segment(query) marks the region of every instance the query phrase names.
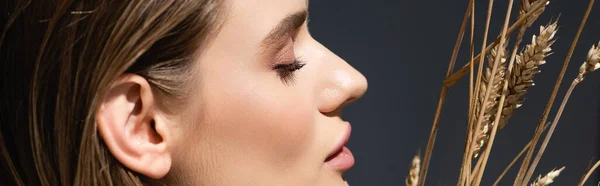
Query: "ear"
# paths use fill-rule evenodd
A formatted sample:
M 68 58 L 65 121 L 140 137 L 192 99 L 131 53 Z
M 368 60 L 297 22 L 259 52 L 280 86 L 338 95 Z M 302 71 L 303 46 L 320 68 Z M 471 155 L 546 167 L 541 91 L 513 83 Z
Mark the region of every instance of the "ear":
M 166 120 L 161 119 L 160 115 L 156 111 L 156 98 L 152 93 L 150 85 L 143 77 L 133 74 L 124 74 L 109 88 L 105 95 L 96 114 L 97 125 L 100 133 L 106 145 L 112 154 L 119 162 L 135 172 L 142 174 L 150 178 L 157 179 L 161 178 L 167 174 L 171 166 L 171 157 L 167 149 L 166 139 L 168 134 Z

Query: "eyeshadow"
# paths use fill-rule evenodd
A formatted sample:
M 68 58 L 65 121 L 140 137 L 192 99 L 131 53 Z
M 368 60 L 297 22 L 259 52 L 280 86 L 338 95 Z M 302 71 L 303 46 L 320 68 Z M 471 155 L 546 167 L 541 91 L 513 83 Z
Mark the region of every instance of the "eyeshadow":
M 283 46 L 273 54 L 272 59 L 273 60 L 270 60 L 271 65 L 275 65 L 292 63 L 295 59 L 294 48 L 294 44 L 291 37 L 289 38 L 288 38 Z

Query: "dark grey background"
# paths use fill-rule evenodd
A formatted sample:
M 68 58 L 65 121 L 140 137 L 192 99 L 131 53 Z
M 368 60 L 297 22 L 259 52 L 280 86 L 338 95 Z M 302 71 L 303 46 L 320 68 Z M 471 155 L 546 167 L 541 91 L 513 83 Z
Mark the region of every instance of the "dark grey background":
M 352 186 L 403 185 L 413 155 L 419 151 L 423 153 L 426 147 L 442 80 L 445 75 L 452 50 L 468 0 L 313 0 L 310 4 L 310 29 L 313 36 L 364 74 L 369 81 L 369 88 L 364 97 L 344 110 L 344 117 L 353 124 L 353 133 L 349 145 L 357 161 L 355 167 L 347 173 L 347 178 Z M 552 0 L 546 11 L 526 34 L 524 43 L 529 43 L 532 34 L 538 31 L 539 25 L 548 23 L 551 19 L 560 16 L 558 40 L 554 47 L 555 54 L 548 58 L 548 63 L 541 68 L 543 72 L 536 77 L 536 86 L 529 90 L 525 104 L 517 113 L 506 128 L 498 133 L 484 177 L 483 185 L 491 185 L 504 168 L 522 148 L 530 138 L 541 115 L 588 3 L 588 0 Z M 553 185 L 575 185 L 583 174 L 591 160 L 597 160 L 598 149 L 600 90 L 600 71 L 589 75 L 587 79 L 575 89 L 550 143 L 534 176 L 547 173 L 555 167 L 568 166 Z M 453 185 L 457 180 L 464 145 L 468 92 L 468 80 L 464 79 L 450 90 L 442 118 L 426 185 Z M 552 120 L 565 92 L 583 61 L 589 48 L 600 40 L 600 3 L 597 2 L 575 52 L 549 119 Z M 499 0 L 495 3 L 490 38 L 494 38 L 500 32 L 507 6 L 507 0 Z M 488 0 L 476 0 L 477 36 L 478 42 L 475 48 L 480 49 Z M 456 68 L 463 66 L 468 58 L 468 44 L 464 44 Z M 517 170 L 513 169 L 500 185 L 511 185 Z M 597 173 L 587 184 L 594 185 L 598 184 Z M 468 32 L 464 41 L 468 43 Z M 517 5 L 512 10 L 519 10 Z

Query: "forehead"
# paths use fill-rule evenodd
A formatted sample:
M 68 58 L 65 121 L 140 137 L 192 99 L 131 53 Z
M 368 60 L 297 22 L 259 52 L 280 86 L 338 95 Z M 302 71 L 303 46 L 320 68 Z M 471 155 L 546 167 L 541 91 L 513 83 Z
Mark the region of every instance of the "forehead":
M 224 28 L 237 30 L 242 32 L 246 32 L 246 34 L 259 34 L 263 37 L 273 29 L 282 19 L 291 14 L 308 8 L 308 0 L 226 0 L 229 9 L 226 23 L 225 23 Z
M 225 0 L 224 4 L 225 6 L 225 19 L 211 45 L 206 51 L 212 55 L 205 55 L 202 60 L 213 61 L 223 61 L 238 62 L 247 61 L 256 57 L 260 54 L 261 45 L 266 36 L 286 17 L 299 11 L 307 10 L 308 4 L 307 0 Z M 218 65 L 228 65 L 225 63 L 218 63 Z M 241 67 L 249 63 L 241 63 Z
M 298 11 L 308 7 L 308 0 L 226 0 L 226 4 L 229 5 L 230 11 L 231 9 L 230 15 L 234 16 L 241 15 L 246 15 L 250 14 L 259 16 L 260 15 L 276 15 L 280 14 L 282 17 L 290 13 L 288 12 Z

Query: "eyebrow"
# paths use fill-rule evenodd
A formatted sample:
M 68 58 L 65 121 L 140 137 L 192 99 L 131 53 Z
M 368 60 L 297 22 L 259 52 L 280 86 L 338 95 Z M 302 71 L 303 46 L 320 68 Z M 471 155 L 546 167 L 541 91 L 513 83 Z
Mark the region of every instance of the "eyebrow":
M 263 40 L 261 46 L 265 48 L 272 49 L 278 46 L 284 44 L 281 42 L 288 38 L 289 34 L 301 27 L 307 19 L 308 15 L 308 11 L 306 9 L 294 13 L 289 15 L 280 21 L 278 25 L 273 29 L 269 33 Z

